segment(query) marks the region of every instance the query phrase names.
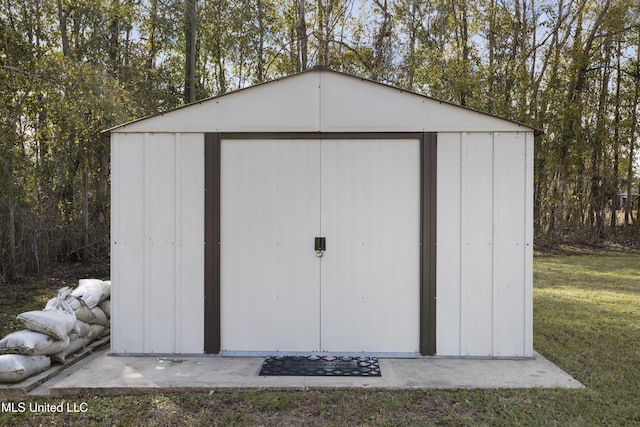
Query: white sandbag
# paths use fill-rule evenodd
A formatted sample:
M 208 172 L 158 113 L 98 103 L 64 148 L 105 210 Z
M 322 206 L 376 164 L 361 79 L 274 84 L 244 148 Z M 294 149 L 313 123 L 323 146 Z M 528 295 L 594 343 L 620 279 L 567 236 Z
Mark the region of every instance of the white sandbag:
M 110 319 L 111 313 L 111 301 L 109 298 L 108 300 L 102 301 L 98 306 L 105 314 L 106 315 L 108 319 Z
M 68 356 L 73 354 L 77 352 L 83 348 L 87 345 L 86 337 L 78 338 L 71 340 L 67 348 L 60 352 L 51 355 L 50 357 L 53 362 L 64 364 Z
M 50 299 L 45 306 L 44 311 L 59 311 L 67 313 L 73 314 L 73 309 L 65 299 L 70 296 L 72 291 L 68 286 L 63 288 L 59 289 L 57 297 Z
M 104 281 L 103 282 L 104 289 L 103 292 L 107 295 L 103 295 L 103 297 L 102 301 L 109 300 L 111 295 L 111 280 L 106 280 Z
M 91 325 L 90 326 L 90 333 L 84 338 L 86 342 L 90 342 L 93 341 L 102 336 L 102 335 L 107 328 L 105 328 L 105 326 L 97 324 L 93 324 Z
M 68 336 L 63 340 L 57 340 L 48 335 L 38 332 L 27 330 L 23 330 L 9 334 L 0 341 L 0 354 L 7 354 L 5 353 L 28 355 L 28 356 L 39 355 L 47 355 L 56 353 L 65 349 L 68 345 L 70 340 Z
M 59 289 L 57 297 L 52 298 L 54 299 L 49 300 L 45 309 L 50 308 L 55 309 L 62 308 L 63 310 L 66 309 L 66 306 L 61 306 L 59 301 L 63 301 L 64 300 L 71 294 L 72 290 L 72 289 L 68 287 L 64 287 L 60 289 Z
M 58 340 L 64 340 L 73 330 L 76 320 L 75 314 L 58 311 L 38 311 L 40 310 L 22 313 L 16 317 L 25 327 L 31 331 L 38 332 L 48 335 Z
M 69 337 L 73 340 L 75 338 L 83 338 L 87 336 L 89 334 L 90 330 L 90 325 L 87 323 L 80 320 L 76 320 L 75 328 L 73 329 L 77 330 L 77 335 L 76 333 L 75 337 Z
M 29 377 L 45 370 L 50 366 L 51 362 L 50 358 L 47 356 L 28 356 L 12 354 L 7 354 L 5 355 L 0 355 L 0 383 L 14 383 L 19 382 Z
M 98 324 L 106 327 L 110 325 L 110 322 L 105 313 L 100 308 L 96 306 L 96 307 L 92 308 L 91 311 L 93 318 L 90 322 L 87 323 L 91 324 Z
M 73 310 L 75 314 L 77 319 L 82 321 L 86 323 L 90 323 L 94 318 L 94 316 L 90 309 L 83 300 L 77 297 L 69 295 L 66 299 L 70 306 Z
M 77 288 L 72 291 L 71 295 L 82 299 L 90 309 L 96 306 L 102 301 L 110 297 L 110 281 L 106 282 L 98 279 L 81 279 Z
M 70 289 L 66 287 L 59 290 L 58 296 L 48 301 L 44 310 L 38 311 L 39 310 L 22 313 L 16 318 L 23 323 L 26 328 L 33 331 L 47 334 L 58 340 L 63 340 L 72 332 L 75 325 L 76 317 L 74 312 L 70 305 L 64 300 L 70 293 Z
M 79 279 L 78 282 L 78 287 L 75 289 L 80 288 L 86 286 L 91 286 L 100 284 L 104 283 L 104 281 L 100 279 L 90 278 L 88 279 Z

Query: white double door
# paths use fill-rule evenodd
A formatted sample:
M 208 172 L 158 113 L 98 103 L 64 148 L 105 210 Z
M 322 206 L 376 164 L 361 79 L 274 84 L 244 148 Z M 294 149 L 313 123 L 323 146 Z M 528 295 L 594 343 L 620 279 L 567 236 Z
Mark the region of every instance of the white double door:
M 419 330 L 420 178 L 419 141 L 402 139 L 310 140 L 277 139 L 271 140 L 229 140 L 221 142 L 221 349 L 230 352 L 373 352 L 419 353 Z M 315 237 L 326 238 L 326 251 L 319 257 L 314 247 Z

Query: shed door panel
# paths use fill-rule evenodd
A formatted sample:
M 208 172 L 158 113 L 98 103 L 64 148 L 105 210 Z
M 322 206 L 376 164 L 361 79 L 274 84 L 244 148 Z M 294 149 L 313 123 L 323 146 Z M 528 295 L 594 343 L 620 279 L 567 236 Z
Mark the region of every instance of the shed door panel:
M 418 140 L 281 140 L 222 140 L 221 177 L 221 347 L 223 351 L 248 351 L 419 352 L 419 233 L 420 148 Z M 316 236 L 326 237 L 326 253 L 319 259 L 312 248 Z
M 319 347 L 319 310 L 320 266 L 313 250 L 313 237 L 318 234 L 320 220 L 319 191 L 320 168 L 319 141 L 273 140 L 222 140 L 221 151 L 221 349 L 233 351 L 316 351 Z
M 321 324 L 322 351 L 407 352 L 419 352 L 419 328 L 420 204 L 420 144 L 418 140 L 322 140 L 322 218 L 322 234 L 326 237 L 327 249 L 322 261 Z

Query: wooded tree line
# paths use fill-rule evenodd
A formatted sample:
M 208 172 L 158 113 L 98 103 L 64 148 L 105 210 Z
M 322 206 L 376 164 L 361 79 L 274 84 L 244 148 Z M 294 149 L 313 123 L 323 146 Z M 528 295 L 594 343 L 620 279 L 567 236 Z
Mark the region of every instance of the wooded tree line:
M 535 228 L 537 235 L 558 240 L 578 237 L 596 240 L 605 236 L 619 223 L 634 224 L 638 216 L 629 199 L 620 207 L 619 190 L 631 193 L 640 186 L 634 168 L 638 137 L 638 100 L 640 96 L 640 5 L 634 0 L 23 0 L 0 0 L 0 280 L 14 280 L 16 275 L 39 273 L 56 263 L 107 255 L 109 232 L 109 145 L 99 132 L 122 122 L 319 65 L 382 82 L 528 124 L 544 131 L 535 146 Z M 624 206 L 624 216 L 610 215 Z

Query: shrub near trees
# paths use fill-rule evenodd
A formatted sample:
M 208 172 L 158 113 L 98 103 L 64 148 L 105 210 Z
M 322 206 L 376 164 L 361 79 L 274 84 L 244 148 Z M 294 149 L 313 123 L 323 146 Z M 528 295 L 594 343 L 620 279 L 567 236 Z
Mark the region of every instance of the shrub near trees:
M 634 224 L 638 215 L 630 197 L 622 214 L 618 194 L 639 188 L 634 168 L 637 156 L 640 73 L 640 5 L 634 0 L 206 0 L 27 0 L 0 4 L 0 280 L 15 280 L 17 275 L 39 273 L 56 263 L 108 254 L 109 218 L 109 145 L 99 132 L 121 122 L 320 65 L 390 84 L 531 125 L 545 131 L 536 141 L 534 218 L 537 236 L 560 241 L 580 235 L 592 241 L 603 238 L 619 223 Z

